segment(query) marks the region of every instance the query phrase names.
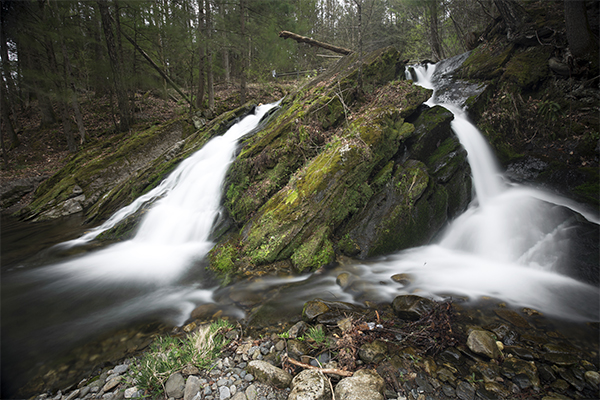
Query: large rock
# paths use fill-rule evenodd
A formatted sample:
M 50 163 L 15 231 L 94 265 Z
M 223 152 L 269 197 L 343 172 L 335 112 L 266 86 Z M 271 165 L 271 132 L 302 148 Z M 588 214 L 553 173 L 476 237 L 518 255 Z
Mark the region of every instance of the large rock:
M 414 320 L 418 320 L 434 308 L 436 304 L 434 301 L 426 298 L 414 295 L 402 295 L 395 298 L 392 303 L 392 307 L 396 315 L 401 319 Z
M 382 377 L 376 372 L 372 370 L 363 369 L 358 371 L 351 377 L 342 379 L 337 385 L 335 389 L 335 395 L 337 400 L 383 400 L 384 398 L 382 394 L 385 386 L 385 383 Z
M 193 400 L 200 390 L 202 386 L 200 380 L 197 376 L 193 375 L 189 376 L 186 382 L 184 392 L 184 400 Z
M 286 388 L 289 386 L 292 380 L 292 376 L 287 372 L 264 361 L 258 360 L 254 360 L 249 363 L 247 368 L 250 373 L 261 382 L 274 386 L 281 389 Z
M 168 397 L 178 399 L 184 397 L 185 385 L 185 381 L 181 373 L 175 373 L 168 378 L 165 384 L 165 391 Z
M 499 349 L 496 343 L 496 340 L 492 333 L 482 330 L 474 330 L 470 332 L 467 341 L 467 345 L 472 352 L 483 355 L 488 358 L 495 359 L 499 358 L 501 354 Z
M 293 378 L 291 385 L 291 391 L 288 397 L 288 400 L 330 400 L 332 395 L 329 380 L 319 371 L 307 369 L 301 372 Z

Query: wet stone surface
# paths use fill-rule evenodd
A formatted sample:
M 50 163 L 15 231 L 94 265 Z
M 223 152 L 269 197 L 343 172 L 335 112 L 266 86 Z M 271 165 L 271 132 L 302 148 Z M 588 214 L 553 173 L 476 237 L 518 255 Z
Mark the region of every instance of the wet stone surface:
M 516 309 L 510 310 L 490 300 L 485 307 L 474 309 L 458 304 L 433 302 L 433 311 L 414 321 L 400 319 L 391 304 L 380 304 L 372 308 L 353 308 L 331 302 L 327 304 L 329 310 L 342 309 L 344 318 L 332 318 L 335 322 L 320 324 L 314 314 L 304 315 L 304 321 L 292 322 L 260 331 L 235 329 L 225 334 L 233 340 L 207 370 L 189 366 L 171 376 L 165 388 L 167 395 L 146 393 L 137 387 L 129 366 L 137 361 L 136 357 L 130 357 L 64 390 L 47 392 L 37 396 L 37 400 L 59 400 L 92 399 L 115 400 L 151 397 L 180 400 L 240 400 L 331 399 L 332 390 L 338 400 L 352 400 L 358 391 L 353 385 L 368 388 L 370 398 L 407 400 L 448 399 L 474 400 L 517 399 L 598 399 L 600 383 L 597 324 L 580 325 L 573 331 L 575 324 L 556 324 L 538 314 Z M 474 333 L 482 336 L 495 351 L 490 354 L 469 348 L 468 338 Z M 206 321 L 197 320 L 171 333 L 181 335 L 191 332 Z M 323 368 L 334 372 L 322 374 L 315 368 Z M 443 321 L 451 321 L 440 330 Z M 341 375 L 354 374 L 353 379 Z M 445 337 L 452 331 L 452 340 Z M 314 335 L 319 328 L 322 336 Z M 433 343 L 445 343 L 437 347 Z

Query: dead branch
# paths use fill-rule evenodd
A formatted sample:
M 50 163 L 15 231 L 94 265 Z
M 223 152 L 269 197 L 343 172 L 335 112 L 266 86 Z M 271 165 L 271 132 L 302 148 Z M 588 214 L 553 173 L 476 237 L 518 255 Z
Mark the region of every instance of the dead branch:
M 348 55 L 353 53 L 353 51 L 348 49 L 336 46 L 326 43 L 322 42 L 287 31 L 281 31 L 278 36 L 285 39 L 290 38 L 294 40 L 299 43 L 304 43 L 308 44 L 312 46 L 320 47 L 344 55 Z
M 300 362 L 286 356 L 285 356 L 283 361 L 287 361 L 292 364 L 303 368 L 310 369 L 314 369 L 319 371 L 325 374 L 333 374 L 348 377 L 352 376 L 354 372 L 336 369 L 328 368 L 323 368 L 315 367 L 311 365 Z

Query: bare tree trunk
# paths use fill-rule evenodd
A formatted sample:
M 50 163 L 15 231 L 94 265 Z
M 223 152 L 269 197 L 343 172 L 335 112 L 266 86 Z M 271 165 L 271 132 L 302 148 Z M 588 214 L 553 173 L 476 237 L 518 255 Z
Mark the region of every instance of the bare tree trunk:
M 125 87 L 123 75 L 123 69 L 118 56 L 114 36 L 112 29 L 112 24 L 107 0 L 97 0 L 102 20 L 102 26 L 104 31 L 113 77 L 114 86 L 116 91 L 120 117 L 119 130 L 124 131 L 128 131 L 132 122 L 132 115 L 127 94 Z
M 438 0 L 431 0 L 426 3 L 429 10 L 429 26 L 430 38 L 433 56 L 436 62 L 437 61 L 445 58 L 445 55 L 442 46 L 439 34 L 438 13 Z
M 503 19 L 509 31 L 509 38 L 520 30 L 530 18 L 524 8 L 515 0 L 494 0 L 495 5 Z M 566 1 L 570 3 L 570 0 Z
M 205 13 L 206 17 L 206 35 L 205 35 L 207 44 L 206 47 L 206 56 L 207 60 L 206 67 L 207 84 L 208 100 L 208 108 L 212 114 L 214 110 L 214 84 L 213 80 L 212 57 L 212 19 L 211 13 L 210 0 L 206 0 L 205 3 L 206 9 Z
M 198 23 L 197 34 L 198 54 L 199 58 L 198 63 L 198 85 L 196 97 L 196 106 L 198 109 L 202 109 L 203 105 L 205 90 L 205 59 L 204 26 L 204 0 L 198 0 Z
M 15 131 L 10 115 L 9 106 L 7 100 L 7 92 L 6 87 L 4 82 L 2 82 L 1 88 L 0 99 L 1 102 L 0 107 L 2 108 L 1 113 L 1 121 L 2 131 L 1 135 L 4 136 L 4 132 L 6 131 L 8 137 L 9 145 L 10 149 L 17 147 L 19 144 L 19 140 Z M 6 153 L 3 141 L 3 151 L 4 157 L 6 157 Z M 5 158 L 5 164 L 7 163 Z
M 599 62 L 598 58 L 598 42 L 594 37 L 592 33 L 587 15 L 585 1 L 579 0 L 570 0 L 564 1 L 565 21 L 567 38 L 571 52 L 574 57 L 590 61 L 593 69 L 597 70 Z
M 240 103 L 243 104 L 246 102 L 246 95 L 247 85 L 246 81 L 247 65 L 247 59 L 245 50 L 244 45 L 247 41 L 245 27 L 246 1 L 247 0 L 240 0 L 240 22 L 242 42 L 241 59 L 241 69 L 240 92 Z
M 15 118 L 15 125 L 18 125 L 18 121 L 16 117 L 16 105 L 19 101 L 19 98 L 17 94 L 16 86 L 12 77 L 12 70 L 8 54 L 8 46 L 4 23 L 2 23 L 0 27 L 0 53 L 2 61 L 2 69 L 4 73 L 3 76 L 6 82 L 6 94 L 8 101 L 9 112 Z M 0 18 L 3 22 L 5 17 L 3 14 Z M 1 6 L 0 9 L 4 9 Z
M 73 74 L 71 64 L 67 53 L 67 49 L 63 38 L 61 34 L 60 38 L 63 56 L 63 60 L 65 71 L 66 80 L 67 88 L 67 93 L 71 100 L 71 104 L 75 115 L 77 125 L 80 138 L 80 144 L 85 144 L 86 130 L 84 124 L 77 97 L 75 84 L 74 83 Z
M 322 42 L 306 37 L 287 31 L 281 31 L 278 36 L 285 39 L 289 38 L 294 40 L 300 43 L 305 43 L 314 46 L 319 47 L 335 52 L 339 54 L 348 55 L 353 53 L 353 51 L 348 49 L 336 46 L 326 43 Z

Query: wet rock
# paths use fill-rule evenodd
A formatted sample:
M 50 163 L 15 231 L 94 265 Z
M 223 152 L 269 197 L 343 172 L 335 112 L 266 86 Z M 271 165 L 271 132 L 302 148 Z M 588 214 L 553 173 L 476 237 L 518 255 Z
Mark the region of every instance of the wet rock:
M 600 384 L 600 375 L 598 372 L 594 371 L 587 371 L 584 373 L 585 381 L 587 382 L 596 390 L 599 388 Z
M 568 390 L 570 386 L 569 383 L 562 379 L 558 379 L 551 383 L 550 387 L 556 389 L 554 390 L 564 391 Z
M 435 302 L 426 298 L 414 295 L 402 295 L 395 298 L 392 304 L 392 308 L 397 316 L 402 319 L 413 320 L 417 320 L 430 311 L 435 307 Z
M 504 345 L 509 346 L 517 344 L 519 339 L 519 334 L 514 330 L 510 324 L 503 322 L 499 323 L 495 323 L 485 327 L 486 330 L 493 332 L 496 336 Z
M 330 400 L 332 395 L 329 381 L 321 372 L 314 370 L 304 370 L 294 377 L 291 384 L 291 391 L 287 400 Z
M 462 365 L 466 361 L 465 358 L 459 350 L 454 347 L 450 347 L 445 350 L 439 355 L 440 359 L 444 362 L 452 365 L 456 364 L 457 365 Z
M 469 335 L 467 341 L 467 345 L 472 352 L 479 354 L 492 359 L 496 359 L 500 357 L 500 351 L 497 346 L 495 338 L 491 332 L 480 330 L 473 330 Z
M 189 376 L 185 384 L 184 395 L 184 400 L 193 400 L 196 395 L 197 395 L 201 388 L 201 384 L 200 380 L 197 376 L 191 375 L 193 376 Z
M 489 392 L 496 393 L 499 397 L 504 399 L 509 398 L 511 394 L 509 390 L 507 389 L 502 385 L 496 382 L 488 382 L 490 383 L 485 383 L 484 388 Z
M 372 363 L 378 363 L 382 361 L 385 357 L 387 353 L 387 345 L 384 341 L 376 340 L 370 343 L 366 343 L 360 347 L 358 353 L 361 360 L 367 364 Z
M 320 315 L 324 314 L 330 310 L 329 306 L 322 301 L 318 300 L 313 300 L 306 303 L 305 304 L 302 312 L 302 316 L 305 321 L 312 321 Z
M 513 381 L 515 383 L 522 389 L 530 387 L 539 388 L 540 382 L 538 372 L 535 363 L 522 360 L 515 357 L 508 357 L 502 364 L 502 374 Z
M 516 312 L 512 310 L 506 309 L 495 309 L 494 312 L 501 318 L 509 322 L 513 325 L 519 328 L 531 329 L 529 322 L 522 316 Z
M 288 334 L 290 339 L 294 339 L 298 337 L 303 335 L 307 328 L 306 322 L 300 321 L 294 325 L 288 330 Z
M 495 392 L 487 390 L 486 388 L 479 388 L 476 390 L 476 394 L 478 399 L 487 400 L 497 400 L 500 398 L 499 397 Z
M 577 377 L 572 369 L 563 369 L 559 371 L 559 375 L 568 383 L 579 391 L 583 390 L 585 386 L 585 382 Z
M 342 288 L 343 289 L 344 289 L 348 288 L 355 278 L 353 275 L 347 272 L 342 272 L 337 276 L 336 280 L 336 284 Z
M 572 400 L 572 398 L 556 393 L 551 393 L 548 395 L 543 397 L 542 400 Z
M 465 381 L 460 381 L 457 386 L 456 389 L 456 395 L 459 399 L 464 400 L 473 400 L 475 397 L 475 388 L 469 383 Z
M 288 354 L 292 357 L 297 359 L 301 356 L 307 354 L 309 350 L 309 347 L 305 342 L 296 340 L 289 340 L 287 344 L 288 352 Z
M 414 281 L 414 277 L 410 274 L 406 273 L 402 273 L 400 274 L 396 274 L 391 277 L 392 280 L 405 286 L 409 285 Z
M 579 362 L 579 358 L 576 354 L 553 353 L 546 353 L 542 356 L 544 360 L 550 363 L 562 366 L 568 366 L 577 364 Z
M 267 384 L 272 385 L 278 388 L 285 388 L 289 386 L 292 380 L 292 376 L 287 372 L 264 361 L 255 360 L 248 363 L 248 372 L 249 372 L 260 381 Z
M 385 384 L 383 378 L 373 370 L 363 369 L 354 373 L 352 377 L 345 378 L 340 381 L 335 388 L 335 397 L 339 400 L 363 400 L 367 399 L 374 400 L 383 400 L 383 395 L 382 395 Z
M 472 373 L 481 374 L 485 383 L 497 382 L 496 380 L 500 374 L 500 367 L 496 363 L 492 362 L 487 362 L 479 361 L 469 369 Z
M 537 366 L 540 379 L 545 382 L 551 382 L 556 381 L 557 377 L 554 370 L 549 366 L 547 364 L 539 363 L 538 362 Z
M 523 347 L 517 346 L 506 346 L 504 350 L 505 354 L 511 354 L 517 357 L 518 358 L 529 361 L 532 361 L 537 358 L 533 351 L 531 349 Z
M 165 391 L 168 396 L 177 399 L 182 398 L 184 394 L 185 386 L 185 381 L 181 373 L 175 373 L 170 376 L 167 380 L 165 384 Z
M 219 305 L 212 303 L 204 304 L 197 307 L 192 311 L 191 316 L 192 319 L 205 320 L 210 320 L 214 314 L 220 310 Z
M 445 382 L 454 383 L 456 379 L 456 378 L 453 372 L 447 368 L 440 368 L 437 373 L 437 377 L 440 381 Z

